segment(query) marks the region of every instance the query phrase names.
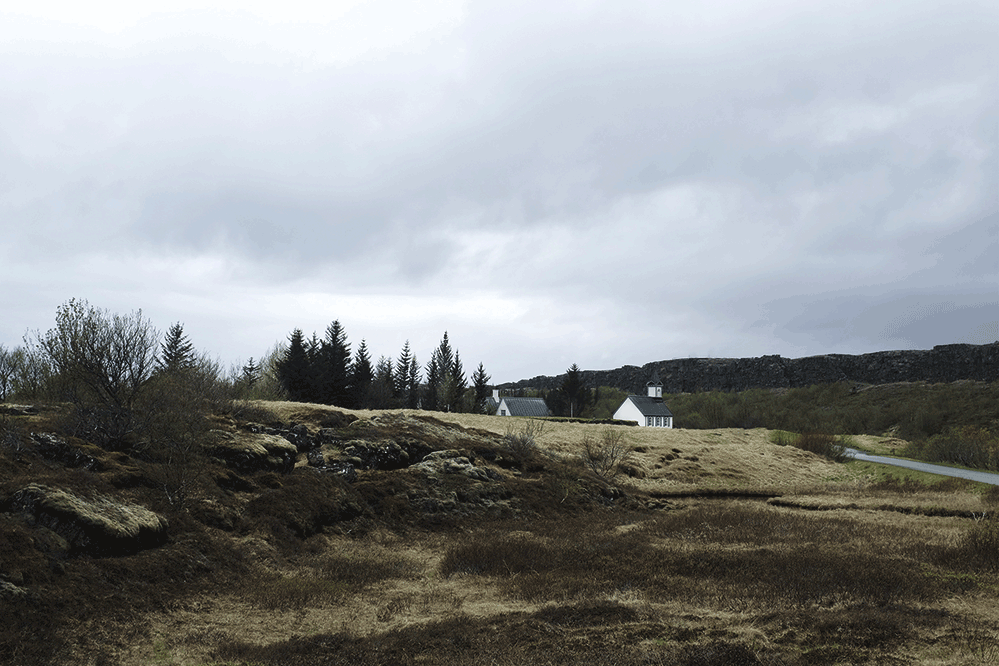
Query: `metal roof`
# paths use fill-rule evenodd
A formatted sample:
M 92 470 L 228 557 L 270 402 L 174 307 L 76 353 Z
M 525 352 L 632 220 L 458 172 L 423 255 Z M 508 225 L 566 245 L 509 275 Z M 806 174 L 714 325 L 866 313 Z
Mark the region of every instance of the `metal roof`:
M 628 397 L 644 416 L 668 416 L 673 417 L 672 413 L 661 398 L 655 398 L 647 396 L 631 395 Z
M 505 403 L 510 416 L 548 417 L 551 414 L 544 400 L 540 398 L 503 397 L 500 404 Z

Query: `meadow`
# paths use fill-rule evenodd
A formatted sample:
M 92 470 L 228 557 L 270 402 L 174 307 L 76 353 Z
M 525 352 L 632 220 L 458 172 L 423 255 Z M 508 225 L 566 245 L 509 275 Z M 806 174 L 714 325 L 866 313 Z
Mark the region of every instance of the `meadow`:
M 338 432 L 321 450 L 329 458 L 365 439 L 452 451 L 489 476 L 425 471 L 419 467 L 360 470 L 350 483 L 314 472 L 303 454 L 289 473 L 234 471 L 201 454 L 184 459 L 193 479 L 183 505 L 167 501 L 160 463 L 78 447 L 98 462 L 88 469 L 47 458 L 33 448 L 26 434 L 55 422 L 47 415 L 7 420 L 0 449 L 5 510 L 14 491 L 28 480 L 143 503 L 170 519 L 170 539 L 162 546 L 116 557 L 54 555 L 41 545 L 45 534 L 10 512 L 0 514 L 0 581 L 27 594 L 5 594 L 0 654 L 4 663 L 142 665 L 413 664 L 991 664 L 999 660 L 999 529 L 997 488 L 854 462 L 841 463 L 779 441 L 773 430 L 732 428 L 667 430 L 412 411 L 352 411 L 297 403 L 259 402 L 216 419 L 215 429 L 243 432 L 248 423 L 283 423 Z M 891 434 L 854 436 L 853 444 L 880 453 L 908 444 Z

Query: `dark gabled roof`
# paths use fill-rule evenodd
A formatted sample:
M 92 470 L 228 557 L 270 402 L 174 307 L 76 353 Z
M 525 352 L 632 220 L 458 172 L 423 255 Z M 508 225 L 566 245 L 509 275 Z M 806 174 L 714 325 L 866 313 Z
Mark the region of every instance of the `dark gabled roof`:
M 511 416 L 546 417 L 551 414 L 544 400 L 539 398 L 503 397 L 500 402 L 505 402 Z
M 672 413 L 661 398 L 655 398 L 647 396 L 631 395 L 627 398 L 632 401 L 639 410 L 645 416 L 666 416 L 673 417 Z

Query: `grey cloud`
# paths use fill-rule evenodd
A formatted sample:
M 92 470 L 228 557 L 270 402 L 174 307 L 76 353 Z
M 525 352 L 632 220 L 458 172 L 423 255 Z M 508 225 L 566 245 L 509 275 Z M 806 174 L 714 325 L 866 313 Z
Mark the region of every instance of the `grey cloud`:
M 630 348 L 652 355 L 668 336 L 670 354 L 709 349 L 727 355 L 826 349 L 868 351 L 889 339 L 916 344 L 947 333 L 935 304 L 947 303 L 963 331 L 987 324 L 995 278 L 996 84 L 989 64 L 997 12 L 987 3 L 887 2 L 864 8 L 819 3 L 806 10 L 790 3 L 714 3 L 706 5 L 471 3 L 462 22 L 402 46 L 379 48 L 335 64 L 265 46 L 164 27 L 125 47 L 25 44 L 0 48 L 0 210 L 15 229 L 3 243 L 46 244 L 50 261 L 115 250 L 179 256 L 221 254 L 263 283 L 299 288 L 447 295 L 488 284 L 502 298 L 539 300 L 586 328 L 588 312 L 603 334 L 567 347 L 603 360 L 611 341 L 634 335 Z M 885 313 L 916 312 L 923 302 L 930 310 L 893 332 Z M 548 354 L 571 343 L 531 341 Z

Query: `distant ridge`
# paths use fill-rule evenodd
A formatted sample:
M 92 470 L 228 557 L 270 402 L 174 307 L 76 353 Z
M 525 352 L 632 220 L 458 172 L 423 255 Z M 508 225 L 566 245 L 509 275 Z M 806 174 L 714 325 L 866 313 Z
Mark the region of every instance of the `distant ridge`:
M 658 372 L 665 393 L 677 393 L 717 390 L 738 391 L 754 388 L 788 388 L 843 381 L 849 381 L 866 384 L 885 384 L 897 382 L 948 382 L 967 380 L 991 382 L 999 379 L 999 342 L 982 345 L 962 344 L 938 345 L 929 350 L 905 350 L 876 352 L 858 355 L 832 354 L 791 359 L 776 355 L 748 358 L 694 358 L 667 360 L 648 363 L 641 367 L 627 366 L 612 370 L 583 371 L 584 380 L 591 387 L 608 386 L 634 393 L 644 393 L 646 383 L 654 372 Z M 550 390 L 560 385 L 564 375 L 554 376 L 541 376 L 501 385 L 505 389 L 532 388 Z

